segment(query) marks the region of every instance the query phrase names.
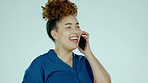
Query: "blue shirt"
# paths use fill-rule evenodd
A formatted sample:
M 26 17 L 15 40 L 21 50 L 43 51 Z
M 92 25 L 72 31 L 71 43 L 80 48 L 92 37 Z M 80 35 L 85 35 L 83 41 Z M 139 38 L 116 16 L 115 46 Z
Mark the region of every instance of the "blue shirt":
M 73 65 L 71 68 L 68 64 L 64 63 L 61 59 L 59 59 L 57 55 L 54 51 L 55 50 L 49 50 L 48 52 L 44 54 L 39 56 L 35 59 L 33 61 L 30 66 L 26 69 L 25 74 L 23 79 L 23 83 L 93 83 L 94 78 L 93 77 L 92 71 L 90 65 L 88 61 L 84 56 L 80 55 L 72 54 L 73 58 Z

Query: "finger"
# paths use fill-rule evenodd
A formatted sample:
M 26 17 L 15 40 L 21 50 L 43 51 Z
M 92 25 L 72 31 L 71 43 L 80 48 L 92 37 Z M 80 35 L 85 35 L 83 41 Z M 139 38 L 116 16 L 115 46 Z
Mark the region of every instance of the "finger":
M 84 35 L 88 36 L 90 34 L 88 32 L 82 31 L 82 34 L 80 35 Z
M 89 38 L 89 33 L 84 31 L 83 30 L 82 35 L 83 37 L 87 39 Z
M 82 35 L 87 34 L 89 33 L 85 31 L 82 31 Z

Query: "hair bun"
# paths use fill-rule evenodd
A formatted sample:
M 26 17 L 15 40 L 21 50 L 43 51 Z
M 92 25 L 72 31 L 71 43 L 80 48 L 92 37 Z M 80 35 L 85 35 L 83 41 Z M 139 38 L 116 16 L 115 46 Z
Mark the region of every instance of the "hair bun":
M 48 1 L 45 6 L 44 8 L 42 5 L 42 11 L 43 9 L 42 16 L 45 20 L 47 20 L 60 19 L 64 17 L 65 16 L 71 15 L 75 15 L 76 17 L 77 13 L 77 6 L 73 3 L 68 0 L 48 0 Z

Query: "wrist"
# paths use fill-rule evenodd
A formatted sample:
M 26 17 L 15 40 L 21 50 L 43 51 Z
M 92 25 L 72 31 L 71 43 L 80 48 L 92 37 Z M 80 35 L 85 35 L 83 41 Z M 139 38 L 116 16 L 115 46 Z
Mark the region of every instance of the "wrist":
M 84 53 L 85 56 L 88 56 L 93 55 L 92 51 L 90 50 L 86 50 Z

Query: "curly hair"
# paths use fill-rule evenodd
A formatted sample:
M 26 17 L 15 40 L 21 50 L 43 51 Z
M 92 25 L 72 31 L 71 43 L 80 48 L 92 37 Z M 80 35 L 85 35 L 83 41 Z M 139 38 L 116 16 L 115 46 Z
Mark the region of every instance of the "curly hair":
M 43 10 L 42 15 L 43 18 L 47 20 L 59 19 L 59 20 L 64 17 L 69 15 L 73 15 L 77 16 L 77 6 L 73 3 L 68 0 L 48 0 L 48 1 L 45 6 L 44 8 L 42 5 Z
M 54 41 L 54 39 L 51 34 L 51 31 L 56 28 L 56 25 L 57 21 L 61 20 L 63 17 L 71 15 L 77 16 L 77 6 L 73 3 L 68 0 L 48 0 L 48 1 L 45 6 L 44 8 L 42 5 L 42 11 L 43 9 L 42 15 L 43 19 L 48 20 L 46 25 L 46 29 L 49 37 Z

